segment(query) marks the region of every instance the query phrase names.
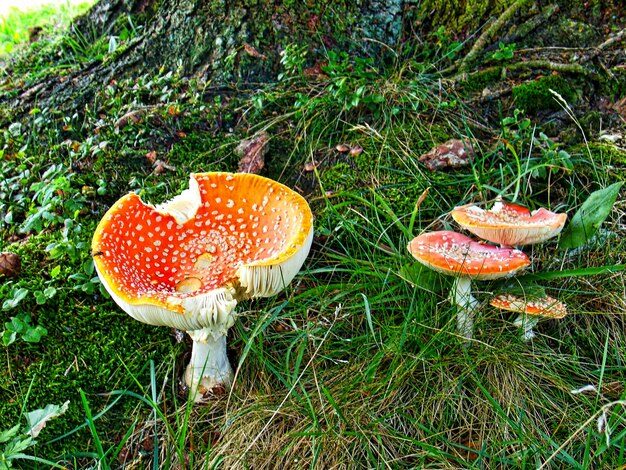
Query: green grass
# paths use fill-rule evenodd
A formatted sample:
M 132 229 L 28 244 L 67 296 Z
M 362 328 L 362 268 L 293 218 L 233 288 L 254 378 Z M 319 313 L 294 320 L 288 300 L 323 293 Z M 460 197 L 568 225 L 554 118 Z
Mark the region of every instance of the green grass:
M 455 311 L 446 299 L 451 280 L 418 266 L 405 249 L 410 239 L 425 230 L 455 227 L 447 213 L 454 205 L 488 201 L 500 195 L 534 207 L 543 206 L 573 214 L 592 191 L 616 181 L 615 175 L 603 169 L 613 154 L 566 147 L 562 155 L 518 112 L 507 110 L 500 124 L 479 117 L 416 63 L 382 69 L 341 56 L 329 56 L 328 79 L 315 81 L 298 74 L 297 56 L 289 77 L 250 96 L 234 88 L 216 90 L 163 69 L 108 86 L 97 95 L 98 115 L 88 110 L 84 116 L 58 116 L 41 109 L 22 124 L 3 129 L 0 189 L 0 251 L 15 251 L 22 257 L 22 276 L 0 284 L 0 305 L 19 287 L 29 292 L 16 306 L 2 311 L 3 321 L 22 313 L 49 331 L 38 344 L 19 340 L 5 348 L 6 373 L 0 377 L 0 431 L 24 421 L 23 412 L 70 400 L 69 411 L 50 422 L 28 453 L 76 468 L 134 466 L 141 468 L 617 468 L 624 464 L 625 398 L 624 276 L 614 271 L 624 264 L 623 196 L 602 226 L 602 236 L 575 250 L 559 250 L 555 241 L 524 249 L 533 260 L 532 280 L 569 305 L 570 315 L 561 320 L 541 322 L 533 342 L 523 342 L 511 316 L 488 307 L 485 301 L 501 286 L 495 282 L 475 282 L 476 297 L 484 304 L 477 318 L 475 336 L 469 344 L 455 332 Z M 203 406 L 191 406 L 180 381 L 190 346 L 167 328 L 140 324 L 125 314 L 101 291 L 90 261 L 89 245 L 96 223 L 115 200 L 132 189 L 154 204 L 170 198 L 186 186 L 189 172 L 237 169 L 234 150 L 239 140 L 263 128 L 271 134 L 266 174 L 306 193 L 316 217 L 314 246 L 299 277 L 278 297 L 244 302 L 228 339 L 229 356 L 238 373 L 232 390 Z M 418 156 L 446 138 L 473 136 L 480 146 L 472 165 L 454 171 L 430 172 L 417 161 Z M 152 151 L 176 168 L 157 175 L 145 155 Z M 334 150 L 342 141 L 365 148 L 363 155 L 349 158 Z M 139 121 L 114 129 L 120 117 L 138 109 L 146 110 Z M 38 303 L 35 292 L 54 286 L 56 294 Z M 571 391 L 589 383 L 599 391 L 572 395 Z M 428 194 L 417 208 L 415 204 L 428 187 Z M 601 415 L 608 425 L 598 430 Z M 304 168 L 315 161 L 314 172 Z
M 10 7 L 6 15 L 0 16 L 0 58 L 15 51 L 16 47 L 37 39 L 39 35 L 44 35 L 52 30 L 67 27 L 72 18 L 86 11 L 94 1 L 87 1 L 80 3 L 65 1 L 65 2 L 45 4 L 38 7 L 25 10 Z

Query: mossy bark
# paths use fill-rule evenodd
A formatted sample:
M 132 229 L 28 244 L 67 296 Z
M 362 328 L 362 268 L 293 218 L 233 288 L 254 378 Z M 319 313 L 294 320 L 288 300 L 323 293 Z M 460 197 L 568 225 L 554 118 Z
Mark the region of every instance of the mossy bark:
M 619 29 L 620 6 L 609 0 L 596 0 L 590 10 L 582 10 L 581 1 L 469 0 L 459 2 L 448 0 L 361 0 L 354 2 L 338 2 L 278 0 L 270 3 L 254 0 L 100 0 L 89 13 L 75 22 L 73 32 L 92 43 L 108 44 L 110 37 L 122 36 L 121 31 L 131 22 L 134 36 L 120 41 L 116 50 L 101 54 L 101 58 L 88 60 L 38 79 L 25 78 L 13 80 L 11 95 L 0 96 L 0 106 L 4 121 L 19 119 L 34 107 L 50 107 L 66 114 L 82 111 L 92 100 L 96 93 L 112 81 L 136 76 L 152 69 L 176 69 L 184 76 L 198 76 L 213 83 L 236 83 L 252 87 L 275 79 L 280 69 L 281 53 L 287 44 L 308 45 L 310 64 L 323 59 L 330 49 L 371 56 L 379 60 L 398 59 L 393 51 L 417 51 L 443 33 L 451 40 L 464 42 L 458 53 L 458 71 L 470 72 L 469 68 L 481 63 L 501 43 L 519 42 L 517 47 L 550 46 L 566 37 L 568 47 L 575 46 L 569 21 L 584 21 L 583 35 L 587 43 L 603 36 L 603 28 Z M 558 9 L 560 23 L 549 21 Z M 558 27 L 559 23 L 565 25 L 566 35 Z M 537 28 L 542 21 L 546 28 Z
M 284 0 L 269 3 L 253 0 L 101 0 L 83 17 L 76 21 L 74 31 L 91 42 L 118 36 L 117 26 L 130 17 L 140 33 L 127 41 L 115 51 L 75 69 L 68 75 L 47 77 L 38 83 L 27 82 L 17 95 L 0 102 L 18 113 L 28 112 L 32 106 L 50 106 L 63 111 L 78 110 L 94 96 L 96 91 L 111 81 L 129 77 L 151 69 L 177 69 L 184 75 L 194 75 L 216 82 L 263 83 L 276 77 L 282 49 L 289 43 L 309 44 L 313 54 L 331 48 L 377 55 L 386 49 L 381 44 L 397 44 L 401 35 L 405 1 L 395 0 L 341 2 L 331 5 L 321 1 L 299 2 Z

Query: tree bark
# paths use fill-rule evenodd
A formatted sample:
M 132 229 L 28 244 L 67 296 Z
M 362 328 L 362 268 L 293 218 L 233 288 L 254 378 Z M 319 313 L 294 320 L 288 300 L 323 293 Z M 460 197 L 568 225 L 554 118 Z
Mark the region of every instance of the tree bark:
M 585 12 L 582 1 L 472 0 L 461 2 L 449 0 L 361 0 L 353 2 L 298 1 L 278 0 L 267 2 L 256 0 L 100 0 L 87 14 L 75 21 L 71 33 L 89 47 L 101 50 L 89 60 L 76 61 L 74 67 L 33 80 L 29 78 L 12 81 L 10 95 L 0 95 L 0 108 L 4 108 L 4 120 L 17 120 L 35 107 L 49 107 L 64 113 L 80 113 L 109 82 L 134 77 L 151 70 L 178 70 L 182 76 L 196 76 L 210 83 L 255 87 L 259 84 L 275 80 L 280 68 L 281 53 L 287 44 L 308 45 L 308 62 L 321 61 L 330 49 L 374 58 L 379 61 L 395 60 L 401 55 L 417 54 L 434 45 L 443 49 L 458 40 L 457 63 L 448 64 L 450 72 L 469 72 L 502 43 L 509 44 L 513 38 L 526 46 L 545 45 L 546 31 L 537 31 L 538 24 L 552 29 L 553 24 L 534 21 L 558 10 L 560 18 L 566 17 L 584 30 L 590 47 L 607 42 L 599 28 L 623 28 L 616 6 L 609 0 L 600 0 L 596 9 Z M 544 63 L 554 64 L 548 70 L 559 70 L 559 62 L 545 58 Z M 588 24 L 578 20 L 584 12 L 593 19 Z M 555 36 L 571 29 L 569 23 L 564 23 Z M 565 57 L 566 65 L 577 65 L 573 57 Z M 520 37 L 520 31 L 533 31 L 532 37 Z M 538 57 L 523 57 L 523 62 Z M 118 46 L 111 51 L 108 44 Z
M 318 1 L 310 2 L 277 1 L 268 3 L 252 0 L 101 0 L 73 25 L 73 34 L 90 44 L 100 43 L 105 46 L 131 23 L 138 34 L 120 43 L 117 49 L 104 55 L 104 60 L 97 59 L 84 64 L 67 75 L 49 76 L 40 81 L 24 85 L 16 96 L 0 103 L 25 113 L 35 106 L 49 106 L 61 111 L 80 110 L 97 92 L 111 81 L 135 76 L 150 69 L 177 69 L 184 75 L 194 75 L 214 82 L 245 83 L 266 82 L 276 77 L 282 50 L 289 43 L 312 44 L 312 52 L 338 47 L 344 50 L 377 55 L 386 50 L 384 44 L 393 46 L 398 42 L 402 29 L 404 1 L 382 0 L 335 6 Z

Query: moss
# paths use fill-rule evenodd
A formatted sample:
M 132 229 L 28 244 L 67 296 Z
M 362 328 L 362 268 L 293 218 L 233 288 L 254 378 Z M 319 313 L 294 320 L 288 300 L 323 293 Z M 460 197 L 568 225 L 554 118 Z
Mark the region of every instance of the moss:
M 608 142 L 591 142 L 587 145 L 580 145 L 574 148 L 571 153 L 575 153 L 581 155 L 580 163 L 575 166 L 575 170 L 577 175 L 589 184 L 593 183 L 598 185 L 598 174 L 602 175 L 607 178 L 609 184 L 615 181 L 622 181 L 626 180 L 626 151 Z
M 467 80 L 463 83 L 463 87 L 465 91 L 472 92 L 479 92 L 481 91 L 490 85 L 499 81 L 502 77 L 501 68 L 493 69 L 485 71 L 481 71 L 473 74 L 469 74 Z
M 539 35 L 535 35 L 534 42 L 541 45 L 562 46 L 571 47 L 574 45 L 577 47 L 590 47 L 597 44 L 598 34 L 595 28 L 591 25 L 585 22 L 575 20 L 571 18 L 558 15 L 554 21 L 549 22 L 547 27 L 543 29 Z
M 321 184 L 325 190 L 334 193 L 348 193 L 346 197 L 350 198 L 350 194 L 357 194 L 369 199 L 373 189 L 398 218 L 404 220 L 411 215 L 417 201 L 426 189 L 430 189 L 430 196 L 420 204 L 419 220 L 433 220 L 456 204 L 462 202 L 458 189 L 458 181 L 466 172 L 445 171 L 431 172 L 427 170 L 421 171 L 422 165 L 415 161 L 419 155 L 432 147 L 433 141 L 421 141 L 422 147 L 416 147 L 412 157 L 387 151 L 380 152 L 379 147 L 363 142 L 364 152 L 357 157 L 347 157 L 329 168 L 320 170 Z M 431 129 L 437 136 L 434 141 L 438 143 L 449 139 L 450 135 L 434 125 Z M 379 213 L 386 212 L 381 206 Z
M 61 234 L 55 231 L 34 235 L 19 243 L 7 247 L 21 256 L 22 272 L 19 278 L 0 286 L 0 299 L 6 298 L 12 286 L 29 289 L 29 295 L 14 309 L 5 312 L 5 319 L 23 312 L 30 312 L 34 323 L 45 327 L 49 333 L 38 343 L 32 344 L 19 339 L 7 348 L 8 367 L 0 381 L 0 413 L 7 428 L 18 421 L 23 399 L 29 390 L 26 411 L 44 407 L 48 403 L 61 404 L 70 399 L 70 409 L 62 418 L 50 423 L 42 436 L 59 436 L 83 423 L 85 414 L 79 393 L 81 389 L 87 393 L 94 411 L 99 411 L 111 398 L 97 395 L 117 389 L 127 389 L 142 393 L 138 388 L 133 377 L 141 384 L 149 384 L 147 364 L 151 357 L 168 357 L 174 347 L 168 329 L 152 327 L 136 322 L 120 310 L 112 301 L 98 293 L 90 294 L 76 288 L 78 283 L 69 277 L 81 271 L 83 262 L 90 257 L 88 248 L 84 248 L 81 256 L 75 259 L 68 258 L 50 259 L 44 248 L 51 242 L 60 240 Z M 85 451 L 85 442 L 75 436 L 57 444 L 42 447 L 48 450 L 48 455 L 57 455 L 59 451 Z M 41 305 L 35 302 L 33 292 L 54 286 L 58 293 Z M 83 237 L 86 241 L 90 239 L 97 219 L 91 218 L 83 223 Z M 56 265 L 61 267 L 60 274 L 54 279 L 49 274 Z M 134 403 L 123 402 L 117 408 L 130 410 Z
M 414 12 L 415 18 L 429 28 L 433 25 L 443 26 L 449 31 L 476 31 L 482 25 L 492 16 L 496 17 L 502 13 L 515 0 L 481 0 L 466 2 L 461 2 L 450 0 L 428 0 L 419 2 Z M 436 31 L 437 27 L 432 28 Z
M 614 100 L 620 99 L 626 96 L 626 69 L 620 67 L 611 69 L 612 76 L 603 75 L 598 77 L 598 81 L 597 83 L 598 89 L 597 93 L 601 96 L 607 96 L 609 99 Z
M 513 87 L 512 93 L 516 107 L 523 110 L 529 114 L 535 114 L 539 111 L 546 110 L 559 110 L 561 107 L 549 90 L 553 90 L 560 94 L 567 102 L 571 104 L 577 101 L 577 96 L 574 90 L 572 83 L 560 75 L 550 75 Z
M 582 127 L 584 133 L 589 136 L 598 134 L 602 128 L 604 118 L 600 112 L 594 110 L 587 113 L 579 119 L 580 126 Z
M 168 162 L 181 170 L 184 175 L 193 172 L 216 171 L 235 171 L 237 167 L 237 158 L 232 151 L 242 137 L 233 135 L 227 138 L 216 138 L 210 132 L 195 131 L 188 134 L 175 143 L 169 153 Z

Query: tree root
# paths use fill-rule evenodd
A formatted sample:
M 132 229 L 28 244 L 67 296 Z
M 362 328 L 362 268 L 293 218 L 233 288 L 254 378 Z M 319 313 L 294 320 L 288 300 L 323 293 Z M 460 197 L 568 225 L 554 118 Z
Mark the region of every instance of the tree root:
M 459 65 L 459 69 L 461 73 L 465 73 L 476 60 L 479 54 L 483 51 L 496 35 L 513 16 L 518 10 L 530 3 L 530 0 L 518 0 L 506 10 L 499 17 L 487 30 L 483 32 L 467 55 L 463 59 Z

